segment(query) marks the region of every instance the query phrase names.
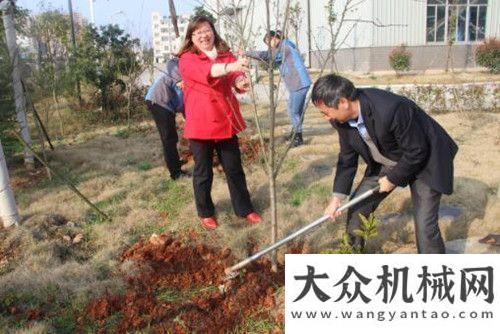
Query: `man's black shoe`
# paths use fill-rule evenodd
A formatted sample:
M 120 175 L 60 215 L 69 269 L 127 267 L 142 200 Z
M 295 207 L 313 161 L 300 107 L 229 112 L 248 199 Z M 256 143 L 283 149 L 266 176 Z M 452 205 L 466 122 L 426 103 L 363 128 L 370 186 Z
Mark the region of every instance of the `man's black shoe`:
M 297 133 L 295 136 L 292 146 L 295 147 L 296 147 L 300 146 L 304 144 L 302 136 L 302 133 Z

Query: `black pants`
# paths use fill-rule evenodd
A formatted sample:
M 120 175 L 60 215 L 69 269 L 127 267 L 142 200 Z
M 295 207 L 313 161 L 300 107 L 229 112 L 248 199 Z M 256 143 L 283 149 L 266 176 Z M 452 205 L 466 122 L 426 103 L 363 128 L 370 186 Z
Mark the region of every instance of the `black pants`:
M 245 175 L 242 167 L 240 151 L 237 136 L 231 138 L 217 141 L 211 140 L 204 140 L 190 139 L 190 146 L 194 156 L 195 164 L 193 174 L 193 184 L 196 204 L 198 215 L 203 218 L 214 216 L 214 205 L 211 196 L 211 191 L 213 179 L 213 171 L 212 169 L 214 148 L 217 153 L 221 164 L 225 173 L 230 194 L 232 205 L 236 215 L 243 217 L 254 211 L 248 190 Z
M 175 120 L 175 114 L 156 104 L 148 103 L 147 104 L 148 108 L 152 114 L 161 138 L 163 149 L 164 158 L 171 177 L 175 179 L 181 174 L 181 164 L 178 151 L 177 149 L 178 137 Z
M 441 193 L 435 191 L 421 181 L 417 179 L 410 184 L 412 202 L 414 211 L 414 217 L 416 238 L 418 253 L 437 254 L 445 253 L 445 248 L 438 223 L 438 213 Z M 359 229 L 361 225 L 359 214 L 366 216 L 366 217 L 376 209 L 383 199 L 387 197 L 389 193 L 378 193 L 359 203 L 348 210 L 347 221 L 347 229 L 352 247 L 364 248 L 364 240 L 360 237 L 354 234 L 354 230 Z M 365 177 L 352 195 L 351 198 L 373 188 L 378 185 L 378 180 L 380 176 Z

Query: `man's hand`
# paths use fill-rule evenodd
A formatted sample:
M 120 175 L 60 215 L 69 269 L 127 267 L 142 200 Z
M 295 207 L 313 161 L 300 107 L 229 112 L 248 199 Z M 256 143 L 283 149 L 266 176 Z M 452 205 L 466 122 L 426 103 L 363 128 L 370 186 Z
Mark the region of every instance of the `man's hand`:
M 246 92 L 250 89 L 251 85 L 250 79 L 248 77 L 241 75 L 243 76 L 239 76 L 235 81 L 235 86 L 239 91 Z
M 378 181 L 380 187 L 379 192 L 383 193 L 384 192 L 389 192 L 393 190 L 396 186 L 392 183 L 391 183 L 387 177 L 388 176 L 381 177 Z
M 331 200 L 329 204 L 326 209 L 325 208 L 324 214 L 328 216 L 329 216 L 334 222 L 336 218 L 341 215 L 341 212 L 337 210 L 341 203 L 342 202 L 340 198 L 335 196 L 331 199 Z

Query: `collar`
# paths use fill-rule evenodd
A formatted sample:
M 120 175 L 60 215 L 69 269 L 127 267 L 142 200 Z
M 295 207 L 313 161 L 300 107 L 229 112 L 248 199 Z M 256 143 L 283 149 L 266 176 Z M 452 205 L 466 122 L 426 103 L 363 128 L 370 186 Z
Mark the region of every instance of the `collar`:
M 356 119 L 352 119 L 348 121 L 348 124 L 352 127 L 358 128 L 359 126 L 364 125 L 364 121 L 363 116 L 361 110 L 361 103 L 358 99 L 359 110 L 358 111 L 358 118 Z
M 213 60 L 217 58 L 218 54 L 218 52 L 215 46 L 215 44 L 212 49 L 208 51 L 203 51 L 202 49 L 202 53 L 208 57 L 209 59 Z

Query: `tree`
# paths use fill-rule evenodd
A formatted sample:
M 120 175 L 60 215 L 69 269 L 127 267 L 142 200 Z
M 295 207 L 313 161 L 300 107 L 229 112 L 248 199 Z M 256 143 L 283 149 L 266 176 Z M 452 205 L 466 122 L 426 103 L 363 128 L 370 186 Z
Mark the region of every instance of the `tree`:
M 0 38 L 0 139 L 4 141 L 4 146 L 7 142 L 9 148 L 12 147 L 10 142 L 15 143 L 11 138 L 6 135 L 7 130 L 13 130 L 15 126 L 15 112 L 14 114 L 15 106 L 13 97 L 14 95 L 12 85 L 12 76 L 11 78 L 12 69 L 7 46 L 4 38 Z M 0 24 L 0 36 L 4 36 L 4 30 L 3 25 Z M 6 148 L 6 156 L 10 155 L 10 149 Z
M 294 41 L 298 48 L 300 49 L 299 42 L 299 33 L 301 28 L 303 16 L 304 15 L 302 7 L 301 7 L 299 2 L 296 2 L 295 5 L 291 6 L 290 9 L 290 21 L 289 23 L 291 32 L 292 32 L 294 37 Z
M 456 33 L 457 31 L 455 23 L 457 20 L 458 13 L 457 10 L 458 6 L 451 6 L 448 15 L 448 22 L 447 45 L 447 55 L 445 72 L 449 72 L 450 68 L 453 72 L 453 61 L 452 52 L 453 46 L 456 40 Z
M 132 38 L 116 25 L 108 25 L 98 28 L 91 26 L 86 27 L 83 33 L 82 40 L 77 48 L 77 52 L 76 69 L 85 82 L 96 88 L 100 94 L 100 104 L 104 112 L 109 116 L 109 112 L 116 108 L 112 101 L 113 89 L 118 89 L 120 93 L 124 93 L 126 85 L 122 78 L 125 75 L 131 73 L 133 68 L 138 68 L 137 54 L 134 50 L 139 47 L 139 41 Z
M 204 16 L 208 17 L 214 24 L 216 21 L 216 19 L 210 11 L 206 10 L 204 6 L 202 5 L 201 5 L 194 8 L 194 12 L 192 16 L 190 17 L 192 18 L 196 16 Z
M 48 10 L 34 17 L 30 29 L 30 37 L 37 39 L 38 49 L 38 65 L 35 74 L 35 80 L 38 87 L 41 91 L 51 91 L 54 102 L 56 105 L 59 101 L 58 97 L 64 92 L 72 92 L 74 77 L 71 66 L 69 66 L 70 54 L 72 48 L 71 39 L 71 26 L 69 16 L 64 14 L 57 10 Z
M 0 219 L 3 223 L 4 227 L 9 227 L 15 225 L 19 223 L 19 217 L 13 193 L 10 185 L 8 171 L 7 167 L 4 153 L 1 141 L 0 142 Z
M 3 12 L 3 20 L 5 32 L 5 39 L 9 56 L 8 61 L 11 66 L 13 93 L 16 110 L 16 117 L 20 130 L 23 139 L 26 143 L 31 144 L 31 138 L 28 124 L 26 116 L 26 98 L 23 90 L 21 78 L 19 49 L 17 43 L 15 21 L 14 19 L 15 9 L 14 3 L 6 0 L 1 2 L 0 3 L 0 8 Z M 30 169 L 34 168 L 34 157 L 30 150 L 25 146 L 23 151 L 24 157 L 24 161 L 26 168 Z

